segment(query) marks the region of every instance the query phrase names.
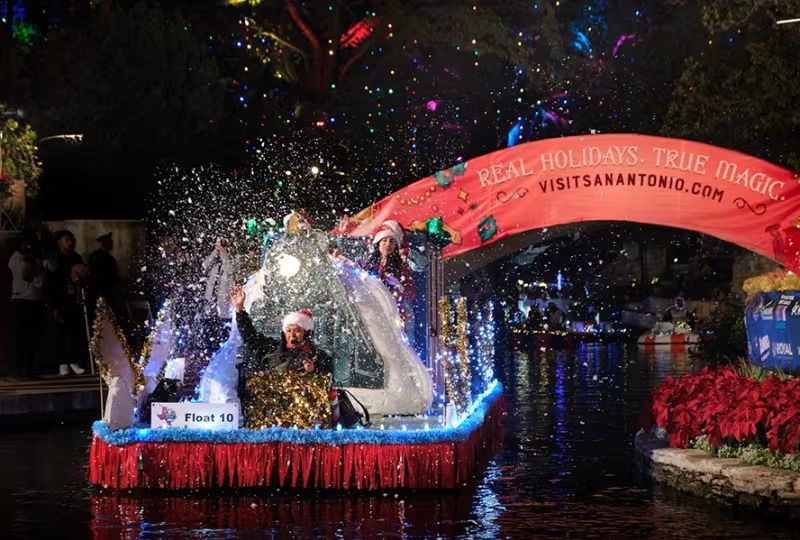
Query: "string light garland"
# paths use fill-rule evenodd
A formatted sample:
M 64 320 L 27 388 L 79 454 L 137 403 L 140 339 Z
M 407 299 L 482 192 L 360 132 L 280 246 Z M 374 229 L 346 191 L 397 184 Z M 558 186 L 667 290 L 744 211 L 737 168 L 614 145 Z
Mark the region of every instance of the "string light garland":
M 460 412 L 464 413 L 470 404 L 472 375 L 471 371 L 469 349 L 468 321 L 467 303 L 465 297 L 459 297 L 456 301 L 456 326 L 455 330 L 456 340 L 456 355 L 455 359 L 458 363 L 459 372 L 458 383 L 458 393 L 456 400 Z
M 246 384 L 246 388 L 250 398 L 245 405 L 247 425 L 251 429 L 262 429 L 274 426 L 281 427 L 296 427 L 302 429 L 310 429 L 316 426 L 326 427 L 330 425 L 331 412 L 328 391 L 331 381 L 330 375 L 289 371 L 267 371 L 256 373 L 250 376 Z
M 456 389 L 456 380 L 457 376 L 453 360 L 453 354 L 451 349 L 452 337 L 452 323 L 451 325 L 452 313 L 451 304 L 449 298 L 445 297 L 439 299 L 438 307 L 439 311 L 440 331 L 439 337 L 441 349 L 440 356 L 440 361 L 442 362 L 444 374 L 445 398 L 445 403 L 455 403 L 457 394 Z
M 171 299 L 167 299 L 164 303 L 159 311 L 155 322 L 151 331 L 143 343 L 138 362 L 138 367 L 143 374 L 149 360 L 152 354 L 152 349 L 156 338 L 160 333 L 165 320 L 166 320 L 169 313 L 169 320 L 174 320 L 174 307 Z M 166 361 L 159 372 L 158 380 L 162 379 L 166 366 Z M 170 333 L 170 340 L 175 338 Z
M 476 337 L 477 343 L 476 360 L 481 390 L 486 389 L 494 378 L 494 364 L 495 352 L 494 341 L 495 337 L 494 306 L 492 302 L 488 302 L 482 309 L 476 309 Z
M 134 356 L 128 344 L 125 336 L 118 324 L 112 310 L 104 297 L 99 297 L 96 304 L 95 331 L 89 344 L 92 355 L 102 378 L 110 386 L 113 378 L 108 363 L 102 354 L 103 318 L 107 320 L 120 344 L 127 361 L 134 375 L 134 382 L 132 390 L 133 395 L 137 397 L 144 387 L 144 376 L 143 369 L 137 362 L 133 361 Z
M 425 444 L 441 442 L 459 442 L 467 440 L 474 430 L 481 426 L 487 413 L 501 397 L 503 388 L 499 381 L 493 381 L 489 388 L 476 398 L 466 415 L 453 427 L 438 427 L 425 430 L 406 430 L 354 429 L 340 430 L 318 429 L 299 429 L 283 427 L 272 427 L 264 429 L 243 429 L 215 431 L 200 429 L 152 429 L 148 427 L 129 428 L 113 431 L 104 421 L 96 421 L 93 425 L 93 434 L 109 444 L 119 446 L 142 442 L 154 443 L 193 442 L 226 444 L 241 443 L 268 443 L 279 442 L 301 444 Z

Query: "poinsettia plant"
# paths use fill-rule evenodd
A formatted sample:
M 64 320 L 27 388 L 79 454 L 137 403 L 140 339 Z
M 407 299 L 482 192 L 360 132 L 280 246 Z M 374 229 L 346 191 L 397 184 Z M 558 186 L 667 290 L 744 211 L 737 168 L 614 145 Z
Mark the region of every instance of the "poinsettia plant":
M 655 390 L 642 415 L 642 426 L 646 431 L 657 425 L 669 433 L 670 447 L 687 448 L 691 442 L 704 434 L 712 446 L 731 445 L 761 444 L 773 451 L 794 454 L 800 447 L 800 379 L 786 377 L 776 373 L 759 380 L 741 373 L 737 366 L 730 365 L 713 369 L 705 368 L 701 371 L 676 378 L 668 377 Z

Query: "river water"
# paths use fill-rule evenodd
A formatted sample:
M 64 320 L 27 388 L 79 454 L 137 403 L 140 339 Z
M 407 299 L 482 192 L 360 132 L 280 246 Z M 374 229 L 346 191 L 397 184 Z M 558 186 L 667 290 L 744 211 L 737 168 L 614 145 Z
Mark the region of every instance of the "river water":
M 632 446 L 641 408 L 651 389 L 665 376 L 701 369 L 703 362 L 682 352 L 640 350 L 636 346 L 584 345 L 575 351 L 508 352 L 498 363 L 498 375 L 506 387 L 505 445 L 478 473 L 474 484 L 455 493 L 359 493 L 278 491 L 118 494 L 91 489 L 85 483 L 87 453 L 90 436 L 88 424 L 6 430 L 0 441 L 0 538 L 92 538 L 96 539 L 345 537 L 594 538 L 797 538 L 798 522 L 718 507 L 642 480 L 635 466 Z

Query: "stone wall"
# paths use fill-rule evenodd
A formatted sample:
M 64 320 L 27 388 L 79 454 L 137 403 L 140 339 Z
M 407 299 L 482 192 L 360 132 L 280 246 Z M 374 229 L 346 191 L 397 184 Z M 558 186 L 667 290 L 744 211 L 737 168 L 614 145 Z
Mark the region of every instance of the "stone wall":
M 670 448 L 666 441 L 642 432 L 635 437 L 635 448 L 640 467 L 653 480 L 687 493 L 727 505 L 756 508 L 800 516 L 800 473 L 792 471 L 748 464 L 738 459 L 713 457 L 701 450 Z

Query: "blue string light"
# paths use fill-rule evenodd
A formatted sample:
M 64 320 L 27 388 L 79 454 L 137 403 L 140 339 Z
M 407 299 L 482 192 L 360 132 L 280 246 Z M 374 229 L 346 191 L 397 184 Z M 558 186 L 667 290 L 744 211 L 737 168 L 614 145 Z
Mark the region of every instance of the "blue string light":
M 495 380 L 486 391 L 477 397 L 468 412 L 455 427 L 440 427 L 424 430 L 393 430 L 369 429 L 331 430 L 326 429 L 308 430 L 275 427 L 259 430 L 244 429 L 219 431 L 192 429 L 154 429 L 137 427 L 114 431 L 101 421 L 93 423 L 93 434 L 112 446 L 140 443 L 199 442 L 219 444 L 257 443 L 325 444 L 337 445 L 350 444 L 426 444 L 465 441 L 473 431 L 481 426 L 488 412 L 502 394 L 502 384 Z

